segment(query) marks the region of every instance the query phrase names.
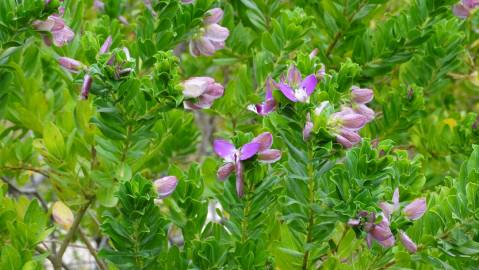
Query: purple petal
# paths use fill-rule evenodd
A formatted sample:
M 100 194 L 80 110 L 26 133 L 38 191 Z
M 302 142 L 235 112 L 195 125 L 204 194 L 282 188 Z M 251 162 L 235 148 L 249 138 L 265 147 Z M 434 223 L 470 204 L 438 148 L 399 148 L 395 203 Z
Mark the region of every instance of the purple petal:
M 194 42 L 196 42 L 196 46 L 200 52 L 202 54 L 208 56 L 213 55 L 216 50 L 215 46 L 211 43 L 209 39 L 202 37 L 201 37 Z
M 288 71 L 288 81 L 289 85 L 296 87 L 300 85 L 302 77 L 301 72 L 293 65 L 291 65 Z
M 285 96 L 290 100 L 294 102 L 297 102 L 298 100 L 295 96 L 294 91 L 287 85 L 282 83 L 281 82 L 278 86 L 280 90 L 284 95 Z
M 407 250 L 412 253 L 414 253 L 417 251 L 417 247 L 416 245 L 409 237 L 404 231 L 400 231 L 400 239 L 402 243 Z
M 99 51 L 100 54 L 104 54 L 104 53 L 108 52 L 109 49 L 112 44 L 112 37 L 110 36 L 109 35 L 102 45 Z
M 53 43 L 56 45 L 54 46 L 60 47 L 71 41 L 74 37 L 74 33 L 71 29 L 66 26 L 63 29 L 55 31 L 52 31 L 53 39 Z
M 236 164 L 236 188 L 237 194 L 239 198 L 242 198 L 244 194 L 244 181 L 243 168 L 241 162 L 242 161 L 237 161 Z
M 161 199 L 165 198 L 172 194 L 176 188 L 176 187 L 178 183 L 178 179 L 174 176 L 167 176 L 157 180 L 154 182 L 154 186 Z
M 228 29 L 217 24 L 211 24 L 206 27 L 204 37 L 210 40 L 211 41 L 219 42 L 223 42 L 227 39 L 229 35 L 229 31 Z
M 281 159 L 281 151 L 276 149 L 268 149 L 258 153 L 258 159 L 260 162 L 267 163 L 273 163 Z
M 192 39 L 189 43 L 189 48 L 190 54 L 195 57 L 201 56 L 199 55 L 201 54 L 196 45 L 196 42 L 193 40 Z
M 248 143 L 242 146 L 240 150 L 240 160 L 246 160 L 252 157 L 258 152 L 260 148 L 260 144 L 258 143 L 250 142 L 252 143 Z
M 264 132 L 256 137 L 250 142 L 255 143 L 261 144 L 258 150 L 260 152 L 270 148 L 272 145 L 273 141 L 273 137 L 271 133 L 269 132 Z
M 453 6 L 453 13 L 458 17 L 463 19 L 467 18 L 470 14 L 470 9 L 465 6 L 462 4 L 457 4 Z
M 61 66 L 62 66 L 69 71 L 75 73 L 79 72 L 82 67 L 82 63 L 77 60 L 67 57 L 60 57 L 58 60 Z
M 383 241 L 393 237 L 392 233 L 389 226 L 389 223 L 386 218 L 383 217 L 383 220 L 378 224 L 376 224 L 370 232 L 372 237 L 376 240 L 379 241 Z
M 365 104 L 371 102 L 374 96 L 374 92 L 370 89 L 364 88 L 359 88 L 354 86 L 353 85 L 351 94 L 352 96 L 352 100 L 357 103 L 361 104 Z
M 265 100 L 273 99 L 272 91 L 275 86 L 274 87 L 274 83 L 271 77 L 269 77 L 266 79 L 265 86 Z
M 353 130 L 358 130 L 362 128 L 367 122 L 367 118 L 364 116 L 360 114 L 354 113 L 350 114 L 347 114 L 341 117 L 341 122 L 343 127 Z
M 404 214 L 411 220 L 416 220 L 423 216 L 426 210 L 426 201 L 424 198 L 420 198 L 415 200 L 409 204 L 404 208 Z
M 219 97 L 223 96 L 224 92 L 224 88 L 221 84 L 217 83 L 210 83 L 208 86 L 208 87 L 204 94 L 207 95 L 211 96 L 215 98 L 219 98 Z
M 317 49 L 319 48 L 314 48 L 316 49 L 313 49 L 309 55 L 309 59 L 314 59 L 317 55 L 319 50 Z
M 346 148 L 351 148 L 353 145 L 349 140 L 340 135 L 337 135 L 336 137 L 336 141 L 342 145 Z
M 231 163 L 227 163 L 220 167 L 217 172 L 217 176 L 220 181 L 222 181 L 226 180 L 231 173 L 235 170 L 235 166 L 233 162 L 229 162 Z
M 350 220 L 346 223 L 350 226 L 354 226 L 352 227 L 360 225 L 360 220 L 358 219 L 348 219 Z
M 214 83 L 214 79 L 209 77 L 192 77 L 187 80 L 186 80 L 182 83 L 183 89 L 183 95 L 187 98 L 196 98 L 200 96 L 207 91 L 210 84 Z
M 367 121 L 368 122 L 372 121 L 375 117 L 375 112 L 364 104 L 357 104 L 354 109 L 354 112 L 362 115 L 366 117 Z
M 390 219 L 391 215 L 392 214 L 394 209 L 393 210 L 393 205 L 390 204 L 386 202 L 381 202 L 380 201 L 379 206 L 382 210 L 383 214 L 389 219 Z
M 301 87 L 305 90 L 308 96 L 310 96 L 313 92 L 317 84 L 317 79 L 315 75 L 313 74 L 312 74 L 308 76 L 301 82 Z
M 230 142 L 222 139 L 216 139 L 213 144 L 213 148 L 216 154 L 217 154 L 224 159 L 229 162 L 233 162 L 235 158 L 236 149 L 234 145 Z
M 387 248 L 394 246 L 395 242 L 395 240 L 394 236 L 393 236 L 389 237 L 390 238 L 384 240 L 378 241 L 379 244 L 384 247 Z
M 354 131 L 347 129 L 341 129 L 340 136 L 341 136 L 345 138 L 354 145 L 358 144 L 362 139 L 359 134 L 358 134 Z

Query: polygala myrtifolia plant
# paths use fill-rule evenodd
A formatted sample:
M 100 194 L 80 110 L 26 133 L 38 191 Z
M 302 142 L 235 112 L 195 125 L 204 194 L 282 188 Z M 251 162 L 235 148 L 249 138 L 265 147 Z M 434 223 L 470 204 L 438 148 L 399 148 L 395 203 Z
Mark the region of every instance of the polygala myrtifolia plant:
M 477 269 L 479 260 L 479 130 L 478 104 L 479 74 L 479 1 L 475 0 L 73 0 L 1 0 L 0 13 L 0 269 L 267 269 Z

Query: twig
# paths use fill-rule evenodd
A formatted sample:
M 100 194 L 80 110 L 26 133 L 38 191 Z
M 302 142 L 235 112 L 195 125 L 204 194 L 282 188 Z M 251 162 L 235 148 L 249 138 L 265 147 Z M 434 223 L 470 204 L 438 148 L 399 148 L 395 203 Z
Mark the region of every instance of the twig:
M 35 172 L 44 176 L 45 177 L 49 177 L 48 173 L 45 172 L 40 169 L 32 167 L 25 167 L 21 166 L 17 167 L 9 166 L 3 166 L 2 169 L 13 170 L 23 170 Z
M 109 269 L 107 267 L 101 259 L 99 258 L 95 248 L 93 247 L 91 243 L 86 236 L 83 231 L 79 227 L 78 232 L 80 237 L 82 241 L 83 241 L 90 253 L 94 258 L 98 266 L 101 270 L 105 270 Z
M 13 184 L 5 177 L 1 177 L 1 178 L 8 186 L 10 193 L 17 193 L 32 196 L 38 199 L 45 211 L 48 211 L 48 207 L 46 202 L 36 190 L 24 190 L 17 187 Z
M 93 201 L 93 198 L 92 198 L 88 200 L 86 204 L 81 207 L 78 212 L 71 227 L 67 233 L 57 254 L 56 262 L 54 265 L 55 269 L 60 269 L 60 266 L 62 261 L 62 257 L 68 246 L 79 226 L 82 219 L 88 208 Z

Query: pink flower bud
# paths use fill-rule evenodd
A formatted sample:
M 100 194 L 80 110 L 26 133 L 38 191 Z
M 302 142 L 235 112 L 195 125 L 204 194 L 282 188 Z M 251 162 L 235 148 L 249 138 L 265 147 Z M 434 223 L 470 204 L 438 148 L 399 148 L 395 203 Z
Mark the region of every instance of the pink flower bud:
M 91 90 L 92 81 L 92 77 L 89 75 L 87 74 L 84 76 L 83 83 L 81 90 L 81 98 L 83 99 L 87 99 L 89 94 L 90 88 Z
M 346 114 L 341 117 L 340 120 L 343 127 L 349 129 L 354 130 L 358 130 L 362 128 L 367 122 L 367 118 L 364 116 L 360 114 L 354 113 L 349 113 L 351 114 Z
M 336 137 L 336 141 L 342 145 L 343 145 L 343 147 L 347 148 L 351 148 L 353 146 L 352 142 L 351 142 L 347 139 L 340 135 L 337 135 Z
M 354 131 L 347 129 L 341 129 L 340 133 L 340 137 L 341 136 L 347 139 L 353 145 L 355 145 L 359 143 L 362 139 L 358 133 Z
M 102 45 L 99 51 L 100 54 L 104 54 L 104 53 L 108 52 L 109 49 L 112 44 L 112 37 L 110 36 L 109 35 Z
M 221 8 L 215 8 L 208 10 L 206 13 L 207 16 L 204 19 L 204 23 L 207 24 L 217 24 L 223 17 L 224 12 L 223 11 Z
M 352 226 L 352 227 L 360 225 L 360 220 L 356 219 L 350 219 L 347 224 L 350 226 Z
M 154 181 L 154 186 L 158 194 L 161 199 L 165 198 L 171 195 L 174 191 L 175 190 L 178 183 L 178 179 L 174 176 L 167 176 L 162 178 L 161 178 Z
M 184 4 L 192 4 L 193 2 L 193 0 L 182 0 L 180 1 Z
M 187 98 L 196 98 L 202 95 L 207 89 L 209 84 L 214 82 L 214 79 L 209 77 L 193 77 L 183 82 L 183 95 Z
M 272 146 L 273 140 L 272 134 L 269 132 L 263 132 L 252 140 L 251 142 L 254 143 L 258 143 L 260 146 L 258 150 L 260 152 L 268 149 Z
M 352 100 L 357 103 L 361 104 L 365 104 L 371 102 L 374 96 L 374 95 L 373 91 L 371 89 L 363 88 L 359 88 L 355 86 L 353 86 L 351 96 L 352 94 Z
M 58 60 L 61 66 L 62 66 L 69 71 L 74 73 L 78 73 L 81 69 L 83 65 L 82 64 L 82 63 L 74 59 L 67 57 L 60 57 Z
M 422 217 L 426 210 L 426 200 L 423 198 L 419 199 L 417 199 L 412 202 L 405 207 L 403 211 L 407 218 L 411 220 L 416 220 Z
M 400 231 L 400 239 L 402 243 L 407 250 L 412 253 L 414 253 L 417 251 L 417 247 L 416 245 L 409 237 L 404 231 Z
M 316 49 L 313 49 L 309 55 L 309 59 L 312 59 L 316 57 L 318 53 L 319 49 L 318 51 L 318 48 L 314 48 Z
M 258 153 L 258 159 L 260 162 L 267 163 L 273 163 L 281 159 L 281 151 L 276 149 L 268 149 Z
M 310 113 L 308 113 L 306 117 L 306 121 L 305 125 L 303 129 L 303 140 L 306 141 L 308 140 L 311 134 L 312 130 L 314 126 L 313 127 L 313 122 L 311 120 Z
M 226 180 L 229 176 L 235 169 L 234 163 L 230 162 L 231 163 L 227 163 L 220 167 L 217 172 L 217 176 L 220 181 L 222 181 Z

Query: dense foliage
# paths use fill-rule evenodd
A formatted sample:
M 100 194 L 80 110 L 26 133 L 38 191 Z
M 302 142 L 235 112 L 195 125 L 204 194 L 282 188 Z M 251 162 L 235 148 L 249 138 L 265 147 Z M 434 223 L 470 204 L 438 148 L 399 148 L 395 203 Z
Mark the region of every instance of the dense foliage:
M 479 87 L 479 0 L 40 0 L 0 0 L 0 269 L 79 269 L 70 251 L 80 244 L 94 260 L 93 269 L 478 269 L 479 255 L 479 105 L 477 98 Z

